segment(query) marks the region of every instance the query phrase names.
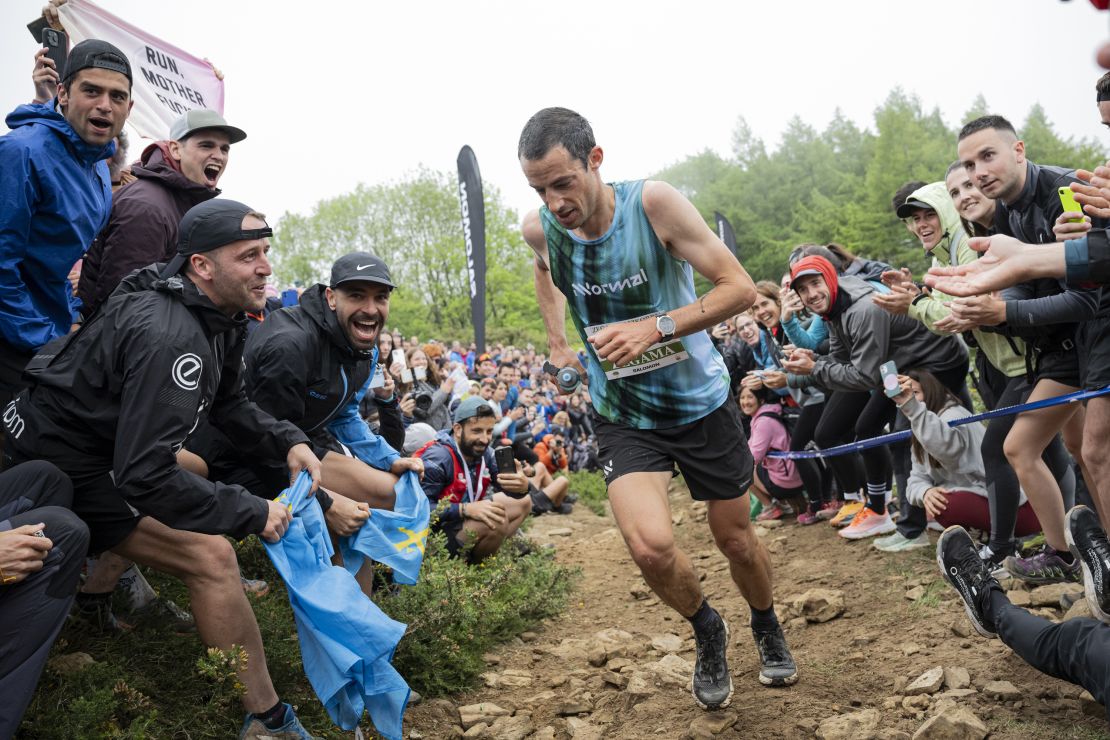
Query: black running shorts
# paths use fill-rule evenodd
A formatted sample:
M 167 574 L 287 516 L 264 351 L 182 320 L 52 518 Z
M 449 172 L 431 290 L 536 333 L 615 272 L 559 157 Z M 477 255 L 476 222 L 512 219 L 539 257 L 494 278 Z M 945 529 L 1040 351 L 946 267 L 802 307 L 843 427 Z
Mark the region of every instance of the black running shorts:
M 662 429 L 639 429 L 610 421 L 594 413 L 593 420 L 599 448 L 599 458 L 608 485 L 625 474 L 640 472 L 672 472 L 677 468 L 682 475 L 694 500 L 721 500 L 737 498 L 745 493 L 751 484 L 753 473 L 753 461 L 735 400 L 731 394 L 725 403 L 704 417 L 688 424 Z
M 1076 333 L 1081 384 L 1084 389 L 1093 390 L 1110 385 L 1110 318 L 1096 318 L 1081 323 Z

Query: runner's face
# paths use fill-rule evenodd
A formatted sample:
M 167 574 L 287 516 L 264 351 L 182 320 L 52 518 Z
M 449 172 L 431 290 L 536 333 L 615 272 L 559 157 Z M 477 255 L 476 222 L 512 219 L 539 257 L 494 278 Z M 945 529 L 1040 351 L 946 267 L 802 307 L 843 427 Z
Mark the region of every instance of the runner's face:
M 928 251 L 937 245 L 944 235 L 939 216 L 935 210 L 922 208 L 914 211 L 907 219 L 911 226 L 914 233 L 919 239 L 924 250 Z
M 745 415 L 751 417 L 760 408 L 760 403 L 751 390 L 747 388 L 742 388 L 738 401 L 741 412 Z
M 490 444 L 495 420 L 492 416 L 467 419 L 454 425 L 454 436 L 460 451 L 468 460 L 478 460 L 484 453 Z
M 539 160 L 520 159 L 521 165 L 527 180 L 562 227 L 569 230 L 579 229 L 595 212 L 601 185 L 598 170 L 602 157 L 601 149 L 596 146 L 590 154 L 589 167 L 571 156 L 565 147 L 558 145 Z
M 822 315 L 826 314 L 831 302 L 831 294 L 822 277 L 818 275 L 805 275 L 791 283 L 807 309 L 813 313 Z
M 951 172 L 946 179 L 946 186 L 959 215 L 970 222 L 985 226 L 989 226 L 993 221 L 995 206 L 995 201 L 984 196 L 974 184 L 964 169 L 956 169 Z
M 757 298 L 752 308 L 755 318 L 766 327 L 770 329 L 778 325 L 780 318 L 780 309 L 777 303 L 771 299 L 761 294 L 757 294 Z
M 1005 132 L 990 128 L 975 132 L 958 143 L 958 157 L 963 162 L 966 173 L 985 197 L 1012 203 L 1017 199 L 1024 184 L 1025 161 L 1024 144 Z
M 272 272 L 267 256 L 270 247 L 268 237 L 255 240 L 245 240 L 232 243 L 193 257 L 202 257 L 201 262 L 209 262 L 213 267 L 206 275 L 210 282 L 205 289 L 207 295 L 218 308 L 230 315 L 243 311 L 258 312 L 265 308 L 267 278 Z M 265 228 L 266 222 L 253 216 L 246 216 L 242 223 L 242 230 L 251 230 Z
M 67 121 L 81 139 L 92 146 L 104 146 L 117 137 L 123 127 L 133 104 L 130 93 L 130 84 L 124 74 L 103 69 L 93 68 L 80 70 L 67 85 L 58 87 L 58 100 Z
M 230 140 L 227 134 L 217 129 L 205 129 L 193 133 L 182 141 L 169 141 L 169 150 L 172 158 L 179 163 L 182 173 L 190 180 L 211 190 L 215 189 L 228 163 L 230 147 Z
M 391 289 L 383 284 L 367 281 L 353 281 L 336 288 L 328 288 L 325 292 L 329 306 L 335 312 L 339 324 L 352 348 L 362 351 L 369 351 L 378 339 L 378 335 L 388 316 Z

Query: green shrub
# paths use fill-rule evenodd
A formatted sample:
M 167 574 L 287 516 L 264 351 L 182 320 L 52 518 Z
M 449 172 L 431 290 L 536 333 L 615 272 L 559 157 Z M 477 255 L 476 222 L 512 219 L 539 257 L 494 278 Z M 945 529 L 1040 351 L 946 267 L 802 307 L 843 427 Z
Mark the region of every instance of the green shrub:
M 593 513 L 599 516 L 606 516 L 607 491 L 604 477 L 601 472 L 582 471 L 569 472 L 567 476 L 570 481 L 570 491 L 579 495 L 579 503 L 586 505 Z

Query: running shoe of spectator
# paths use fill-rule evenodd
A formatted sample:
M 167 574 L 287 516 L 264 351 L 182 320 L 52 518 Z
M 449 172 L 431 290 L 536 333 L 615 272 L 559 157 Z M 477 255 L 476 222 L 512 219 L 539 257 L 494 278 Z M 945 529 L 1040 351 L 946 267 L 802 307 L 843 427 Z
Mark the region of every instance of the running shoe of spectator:
M 979 555 L 974 542 L 965 529 L 959 526 L 951 526 L 943 532 L 937 543 L 937 561 L 944 578 L 956 591 L 963 602 L 965 611 L 977 632 L 988 639 L 997 637 L 993 625 L 986 615 L 991 589 L 1000 588 L 998 583 L 991 575 L 990 570 Z
M 850 500 L 844 502 L 835 515 L 830 519 L 829 523 L 834 527 L 841 527 L 848 526 L 864 507 L 863 501 L 854 501 Z
M 777 520 L 781 519 L 785 514 L 784 507 L 778 502 L 776 501 L 772 503 L 771 507 L 764 510 L 755 518 L 757 522 Z
M 758 517 L 763 511 L 763 503 L 754 497 L 750 505 L 750 516 L 749 514 L 750 521 L 756 521 Z
M 794 684 L 797 680 L 797 670 L 795 662 L 787 646 L 781 625 L 776 625 L 775 629 L 761 632 L 753 630 L 753 634 L 760 657 L 760 664 L 759 681 L 765 686 L 785 686 Z
M 158 597 L 139 609 L 131 611 L 128 616 L 134 619 L 136 625 L 155 625 L 162 624 L 168 626 L 174 633 L 190 633 L 196 631 L 195 621 L 192 614 L 168 598 Z
M 934 520 L 928 522 L 927 527 L 928 530 L 935 531 L 941 534 L 944 530 L 944 527 L 938 522 Z
M 817 523 L 821 520 L 816 513 L 812 513 L 807 510 L 798 515 L 797 522 L 799 525 L 806 526 L 812 525 Z
M 254 715 L 248 714 L 245 719 L 238 740 L 314 740 L 300 722 L 290 705 L 285 704 L 284 721 L 278 728 L 270 728 L 260 719 Z
M 896 525 L 887 513 L 879 514 L 864 506 L 848 526 L 843 529 L 838 533 L 841 537 L 852 540 L 863 539 L 882 534 L 890 534 L 896 530 Z
M 835 518 L 841 507 L 841 503 L 831 499 L 830 501 L 824 502 L 816 513 L 817 519 L 826 521 Z
M 1009 553 L 995 553 L 992 549 L 989 544 L 984 544 L 979 549 L 979 556 L 991 571 L 991 575 L 996 578 L 1008 578 L 1009 574 L 1004 564 L 1005 559 L 1009 556 Z
M 1065 562 L 1057 551 L 1047 544 L 1041 552 L 1028 557 L 1010 556 L 1005 559 L 1004 566 L 1012 577 L 1031 583 L 1040 584 L 1047 584 L 1067 582 L 1082 582 L 1081 562 L 1077 559 L 1070 564 Z
M 267 582 L 262 580 L 250 579 L 241 576 L 241 580 L 242 586 L 246 594 L 258 598 L 265 596 L 269 591 L 269 586 Z
M 877 538 L 872 544 L 877 549 L 884 552 L 903 552 L 928 547 L 932 544 L 924 531 L 914 538 L 908 538 L 897 531 L 889 536 Z
M 729 640 L 729 629 L 724 619 L 718 614 L 712 627 L 700 634 L 695 629 L 696 657 L 695 667 L 691 683 L 691 690 L 696 703 L 701 708 L 709 711 L 727 707 L 731 701 L 733 690 L 732 677 L 727 665 L 727 648 Z
M 1110 621 L 1110 560 L 1110 543 L 1105 532 L 1100 525 L 1096 514 L 1086 506 L 1080 505 L 1072 508 L 1068 513 L 1065 520 L 1065 537 L 1070 550 L 1082 569 L 1085 594 L 1093 616 L 1104 622 Z
M 134 625 L 118 619 L 112 610 L 110 598 L 81 599 L 79 593 L 79 598 L 75 600 L 70 613 L 78 622 L 99 633 L 119 633 L 128 632 L 134 630 Z

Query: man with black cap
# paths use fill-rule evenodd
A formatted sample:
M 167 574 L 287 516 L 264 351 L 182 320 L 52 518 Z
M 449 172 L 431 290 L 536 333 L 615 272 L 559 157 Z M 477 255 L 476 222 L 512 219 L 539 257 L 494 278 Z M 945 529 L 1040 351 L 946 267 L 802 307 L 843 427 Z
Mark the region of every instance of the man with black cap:
M 21 371 L 38 348 L 69 331 L 78 313 L 67 274 L 107 222 L 111 203 L 111 180 L 105 160 L 115 152 L 114 140 L 130 113 L 132 72 L 128 60 L 119 49 L 101 40 L 86 40 L 72 48 L 55 99 L 49 103 L 22 105 L 8 115 L 5 122 L 11 131 L 0 138 L 0 195 L 5 205 L 0 211 L 0 404 L 6 405 L 22 386 Z
M 532 509 L 528 480 L 519 470 L 511 472 L 499 471 L 490 443 L 496 418 L 493 410 L 486 401 L 476 395 L 462 400 L 454 412 L 452 430 L 439 432 L 435 440 L 415 453 L 424 461 L 425 469 L 422 486 L 434 509 L 446 501 L 445 507 L 433 515 L 433 530 L 446 533 L 448 550 L 453 557 L 467 554 L 470 563 L 477 563 L 496 552 L 505 540 L 514 534 Z
M 87 317 L 107 298 L 125 275 L 138 268 L 171 259 L 176 250 L 179 224 L 185 213 L 194 205 L 220 195 L 217 185 L 227 167 L 231 145 L 244 140 L 247 133 L 230 125 L 215 110 L 195 109 L 187 112 L 173 122 L 168 141 L 153 142 L 143 152 L 139 162 L 130 170 L 138 180 L 115 195 L 108 224 L 90 248 L 84 259 L 78 290 L 83 315 Z
M 260 633 L 241 584 L 234 550 L 224 534 L 240 539 L 252 533 L 275 542 L 290 524 L 290 514 L 282 504 L 256 497 L 240 486 L 211 482 L 176 465 L 175 454 L 203 417 L 258 458 L 285 458 L 291 472 L 308 469 L 317 485 L 322 471 L 305 435 L 292 424 L 275 420 L 245 398 L 242 381 L 242 352 L 247 310 L 256 310 L 265 300 L 270 230 L 260 214 L 242 203 L 214 198 L 190 209 L 180 224 L 178 254 L 168 265 L 154 265 L 131 274 L 97 314 L 77 332 L 54 342 L 30 362 L 27 373 L 33 387 L 8 406 L 4 415 L 8 462 L 48 459 L 70 477 L 74 485 L 73 509 L 90 528 L 90 552 L 111 552 L 181 578 L 187 586 L 199 635 L 206 644 L 224 648 L 241 645 L 251 657 L 239 675 L 249 716 L 243 732 L 247 738 L 277 731 L 304 732 L 291 709 L 278 700 L 267 671 Z
M 402 457 L 390 444 L 373 433 L 358 414 L 358 402 L 376 364 L 378 334 L 387 320 L 393 283 L 387 265 L 376 255 L 360 251 L 340 257 L 332 267 L 330 285 L 316 284 L 303 291 L 298 305 L 275 311 L 249 336 L 245 352 L 245 389 L 251 401 L 276 418 L 293 423 L 308 436 L 321 462 L 328 492 L 319 496 L 330 529 L 339 536 L 353 535 L 369 515 L 368 508 L 393 509 L 396 478 L 408 470 L 422 474 L 424 464 L 417 458 Z M 216 435 L 216 441 L 201 438 L 192 450 L 208 461 L 212 478 L 248 471 L 254 480 L 232 477 L 260 495 L 277 496 L 288 476 L 284 466 L 267 465 L 241 455 L 240 446 Z M 392 413 L 400 424 L 397 402 L 390 390 L 379 402 L 380 413 Z M 346 446 L 357 442 L 369 442 L 370 459 L 351 457 Z M 361 583 L 368 588 L 372 573 L 368 570 Z

